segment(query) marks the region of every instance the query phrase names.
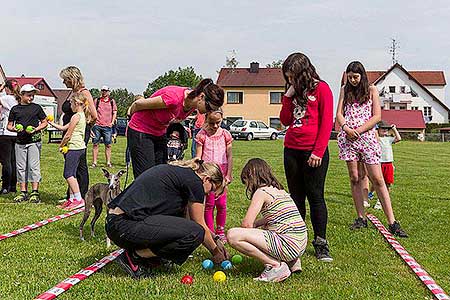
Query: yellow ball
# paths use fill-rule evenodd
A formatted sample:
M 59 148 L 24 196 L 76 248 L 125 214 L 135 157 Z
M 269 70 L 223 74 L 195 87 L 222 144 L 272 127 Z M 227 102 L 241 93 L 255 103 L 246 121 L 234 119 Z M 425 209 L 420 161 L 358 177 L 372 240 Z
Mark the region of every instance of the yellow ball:
M 222 282 L 226 281 L 226 277 L 225 273 L 221 271 L 218 271 L 214 273 L 213 277 L 214 281 L 218 282 Z
M 60 148 L 60 152 L 63 154 L 66 154 L 68 152 L 69 148 L 66 146 L 62 146 L 64 147 Z
M 48 115 L 47 118 L 48 121 L 53 122 L 54 120 L 54 116 L 52 115 Z

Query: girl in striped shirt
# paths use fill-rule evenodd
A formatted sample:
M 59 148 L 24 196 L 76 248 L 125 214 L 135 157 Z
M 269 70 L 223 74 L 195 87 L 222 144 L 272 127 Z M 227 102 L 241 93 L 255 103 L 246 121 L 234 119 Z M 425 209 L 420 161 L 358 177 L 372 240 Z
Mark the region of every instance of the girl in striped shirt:
M 307 243 L 307 232 L 305 224 L 293 200 L 274 175 L 269 165 L 263 159 L 255 158 L 248 161 L 242 170 L 241 177 L 242 182 L 246 187 L 246 193 L 251 202 L 245 217 L 240 228 L 233 228 L 228 231 L 227 238 L 230 245 L 237 250 L 247 255 L 258 259 L 265 264 L 264 272 L 254 280 L 269 282 L 281 282 L 291 275 L 291 272 L 301 271 L 301 265 L 300 256 L 304 253 Z M 260 212 L 263 218 L 255 219 Z

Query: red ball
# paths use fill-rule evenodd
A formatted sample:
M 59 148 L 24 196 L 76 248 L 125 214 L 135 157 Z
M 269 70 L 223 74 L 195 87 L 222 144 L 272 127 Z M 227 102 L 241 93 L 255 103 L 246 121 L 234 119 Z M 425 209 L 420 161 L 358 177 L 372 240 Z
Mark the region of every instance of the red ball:
M 189 285 L 193 283 L 193 277 L 189 275 L 186 275 L 182 277 L 181 282 L 182 284 L 186 284 Z

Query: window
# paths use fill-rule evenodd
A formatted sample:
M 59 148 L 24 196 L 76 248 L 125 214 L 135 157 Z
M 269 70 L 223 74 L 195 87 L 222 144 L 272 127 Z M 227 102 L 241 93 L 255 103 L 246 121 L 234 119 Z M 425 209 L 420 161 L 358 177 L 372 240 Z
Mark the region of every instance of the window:
M 255 121 L 251 121 L 250 124 L 250 128 L 257 128 L 257 125 Z
M 237 127 L 243 127 L 245 126 L 247 122 L 245 121 L 239 120 L 237 120 L 233 122 L 232 125 L 232 126 Z
M 281 123 L 279 118 L 269 118 L 269 124 L 271 125 L 268 125 L 272 128 L 277 129 L 275 130 L 280 130 L 284 129 L 284 127 Z
M 427 117 L 431 116 L 431 107 L 427 106 L 424 106 L 423 111 L 424 116 L 428 116 Z
M 411 88 L 410 87 L 412 97 L 418 97 L 418 95 L 416 91 Z
M 411 110 L 419 110 L 419 107 L 415 106 L 413 106 L 412 105 Z
M 281 104 L 281 101 L 283 93 L 281 92 L 270 92 L 270 104 Z
M 238 120 L 242 120 L 242 117 L 234 117 L 230 116 L 232 117 L 227 117 L 222 121 L 226 123 L 226 125 L 230 125 L 234 123 L 234 122 Z M 241 126 L 241 127 L 245 125 L 245 124 Z M 235 126 L 234 124 L 233 126 Z M 239 127 L 238 125 L 237 127 Z
M 40 90 L 43 90 L 44 89 L 44 85 L 41 83 L 40 83 L 36 85 L 36 88 Z
M 264 129 L 268 129 L 268 126 L 262 122 L 260 121 L 257 122 L 259 128 Z
M 243 104 L 243 92 L 227 92 L 227 104 Z
M 406 93 L 406 86 L 400 86 L 400 93 Z
M 395 93 L 395 86 L 389 86 L 389 92 L 391 93 Z

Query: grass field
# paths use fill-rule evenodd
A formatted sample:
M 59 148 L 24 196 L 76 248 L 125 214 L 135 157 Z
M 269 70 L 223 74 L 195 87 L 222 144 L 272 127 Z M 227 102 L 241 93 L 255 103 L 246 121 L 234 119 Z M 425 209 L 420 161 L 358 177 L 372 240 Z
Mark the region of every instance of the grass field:
M 207 251 L 201 246 L 188 262 L 169 273 L 159 273 L 155 277 L 139 281 L 131 280 L 113 263 L 61 295 L 60 299 L 270 299 L 432 299 L 431 295 L 387 243 L 373 226 L 358 232 L 351 232 L 348 227 L 355 217 L 345 164 L 337 159 L 337 144 L 330 141 L 330 165 L 327 178 L 326 193 L 329 214 L 328 237 L 334 262 L 329 264 L 316 261 L 310 241 L 303 259 L 304 272 L 294 275 L 281 284 L 266 284 L 253 282 L 252 278 L 262 270 L 262 266 L 254 260 L 245 258 L 243 263 L 230 271 L 226 284 L 217 284 L 212 279 L 212 274 L 201 269 L 201 261 L 209 256 Z M 445 291 L 450 292 L 450 232 L 448 222 L 450 211 L 449 202 L 450 196 L 449 175 L 450 147 L 448 143 L 423 143 L 406 141 L 394 146 L 396 162 L 396 183 L 392 190 L 393 207 L 397 218 L 411 238 L 399 240 L 402 244 L 430 274 Z M 0 242 L 0 299 L 32 299 L 64 279 L 116 249 L 106 249 L 103 218 L 96 225 L 97 236 L 83 242 L 78 239 L 78 230 L 81 214 Z M 56 207 L 57 200 L 64 196 L 66 187 L 62 174 L 63 158 L 58 152 L 56 144 L 44 144 L 41 163 L 43 178 L 41 189 L 43 204 L 11 204 L 13 196 L 0 197 L 0 233 L 5 233 L 63 212 Z M 282 141 L 235 141 L 233 147 L 235 180 L 230 187 L 228 202 L 228 214 L 227 227 L 238 226 L 244 215 L 248 204 L 242 184 L 238 180 L 242 166 L 249 158 L 258 157 L 265 159 L 272 165 L 280 179 L 285 183 L 282 154 Z M 124 167 L 125 139 L 120 138 L 113 149 L 114 171 Z M 90 169 L 91 183 L 103 181 L 101 168 Z M 195 282 L 191 287 L 178 283 L 185 273 L 193 274 Z M 368 209 L 385 224 L 385 218 L 381 212 Z M 308 229 L 312 228 L 307 216 Z M 85 232 L 90 231 L 86 225 Z

